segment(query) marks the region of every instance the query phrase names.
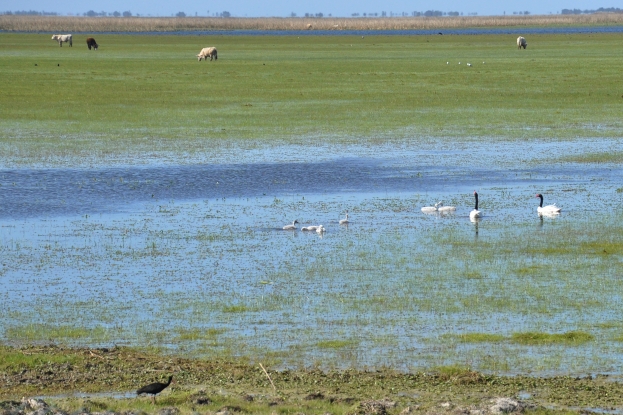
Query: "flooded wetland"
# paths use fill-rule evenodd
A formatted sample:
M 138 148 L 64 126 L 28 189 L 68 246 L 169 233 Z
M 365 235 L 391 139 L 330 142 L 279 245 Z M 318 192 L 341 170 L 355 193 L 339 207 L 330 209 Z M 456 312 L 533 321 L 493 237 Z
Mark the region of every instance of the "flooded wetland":
M 97 72 L 91 61 L 71 49 L 61 63 L 77 76 L 75 89 L 60 79 L 27 114 L 24 103 L 3 104 L 0 173 L 0 339 L 4 345 L 57 344 L 89 348 L 128 346 L 179 357 L 261 361 L 275 369 L 386 370 L 401 372 L 472 370 L 488 375 L 549 377 L 623 374 L 623 281 L 623 213 L 621 92 L 616 90 L 614 45 L 618 35 L 599 34 L 595 44 L 559 51 L 574 35 L 542 35 L 544 49 L 502 50 L 495 36 L 374 38 L 388 56 L 370 56 L 361 48 L 343 50 L 350 37 L 305 38 L 308 51 L 295 59 L 296 39 L 283 37 L 222 37 L 218 62 L 176 62 L 179 53 L 217 39 L 195 41 L 192 37 L 98 35 L 100 45 L 119 43 L 119 49 L 108 52 L 103 45 L 94 60 L 110 55 L 121 67 L 105 62 Z M 20 73 L 22 48 L 35 50 L 38 35 L 2 34 L 0 70 L 12 78 L 11 94 L 34 98 L 28 78 L 43 82 L 33 66 Z M 74 111 L 58 117 L 46 109 L 60 89 Z M 213 94 L 190 92 L 199 72 L 216 80 Z M 96 97 L 88 92 L 88 81 L 95 76 L 110 81 L 111 89 Z M 537 215 L 538 194 L 563 209 L 559 215 Z M 274 48 L 254 70 L 255 43 L 271 44 Z M 422 48 L 423 61 L 413 63 L 401 55 L 410 45 Z M 123 103 L 112 100 L 129 78 L 137 82 Z M 146 44 L 165 44 L 160 52 L 129 57 Z M 420 208 L 440 202 L 456 211 L 423 213 Z M 57 51 L 42 47 L 40 65 L 54 61 Z M 502 79 L 522 72 L 532 80 L 515 84 Z M 601 83 L 584 70 L 600 61 Z M 482 218 L 470 221 L 476 190 Z M 163 79 L 181 65 L 190 65 L 168 84 Z M 323 224 L 327 232 L 301 231 L 301 227 Z M 457 68 L 465 60 L 481 63 L 479 68 Z M 172 59 L 152 68 L 168 52 Z M 328 46 L 326 63 L 317 53 Z M 296 230 L 281 229 L 297 219 Z M 82 121 L 79 107 L 90 113 Z M 348 212 L 349 224 L 339 224 Z
M 462 364 L 478 370 L 510 374 L 619 373 L 621 326 L 619 322 L 621 247 L 619 243 L 622 193 L 620 165 L 555 161 L 583 153 L 584 141 L 532 144 L 520 161 L 510 158 L 526 149 L 525 143 L 505 143 L 503 153 L 495 145 L 475 144 L 456 150 L 392 148 L 386 145 L 376 158 L 365 148 L 349 147 L 348 158 L 322 156 L 301 162 L 296 155 L 306 148 L 267 148 L 281 163 L 249 162 L 198 165 L 3 171 L 0 178 L 4 193 L 2 225 L 4 340 L 43 342 L 50 338 L 80 345 L 147 345 L 202 355 L 264 356 L 280 360 L 284 367 L 318 365 L 331 368 L 391 366 L 403 370 Z M 582 341 L 543 342 L 515 341 L 513 335 L 530 332 L 552 334 L 583 332 Z M 544 193 L 546 204 L 556 203 L 564 210 L 555 217 L 538 216 L 536 193 Z M 441 201 L 458 209 L 450 214 L 423 214 L 419 208 Z M 469 218 L 475 188 L 479 193 L 482 218 L 473 224 Z M 610 140 L 594 140 L 591 149 L 611 153 L 618 144 Z M 327 233 L 302 232 L 300 226 L 324 224 Z M 301 224 L 294 232 L 280 229 L 295 219 Z M 500 336 L 474 340 L 475 333 Z M 349 225 L 337 224 L 349 212 Z

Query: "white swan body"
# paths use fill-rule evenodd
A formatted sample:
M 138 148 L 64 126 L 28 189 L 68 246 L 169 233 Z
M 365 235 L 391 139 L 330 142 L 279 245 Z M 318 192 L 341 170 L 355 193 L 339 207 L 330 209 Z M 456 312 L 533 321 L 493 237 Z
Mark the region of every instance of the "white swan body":
M 438 202 L 438 206 L 437 210 L 442 213 L 447 212 L 451 212 L 456 211 L 456 207 L 452 206 L 444 206 L 442 201 Z
M 482 218 L 482 215 L 481 211 L 478 210 L 478 194 L 475 190 L 474 192 L 475 202 L 475 207 L 470 213 L 470 219 Z
M 347 224 L 349 223 L 348 216 L 348 212 L 346 212 L 346 214 L 345 219 L 341 219 L 339 222 L 340 225 Z
M 537 208 L 537 212 L 540 214 L 550 215 L 554 214 L 558 214 L 560 213 L 562 209 L 554 204 L 550 205 L 543 206 L 543 198 L 542 194 L 538 193 L 535 197 L 540 198 L 540 204 Z
M 422 212 L 427 213 L 437 212 L 438 211 L 438 207 L 441 202 L 439 202 L 432 206 L 422 207 L 421 210 Z
M 316 229 L 316 232 L 320 234 L 326 232 L 326 230 L 323 225 L 319 225 Z
M 307 227 L 302 227 L 301 230 L 304 231 L 316 231 L 318 227 L 319 226 L 309 226 Z
M 292 224 L 284 226 L 282 229 L 285 230 L 295 230 L 296 228 L 296 224 L 299 222 L 296 220 L 294 220 Z

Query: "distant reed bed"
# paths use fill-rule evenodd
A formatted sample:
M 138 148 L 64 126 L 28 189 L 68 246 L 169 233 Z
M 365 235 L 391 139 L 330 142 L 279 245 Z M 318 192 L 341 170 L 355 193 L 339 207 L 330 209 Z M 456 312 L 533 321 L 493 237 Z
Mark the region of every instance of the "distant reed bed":
M 0 15 L 0 30 L 5 31 L 36 32 L 162 32 L 228 30 L 405 30 L 450 29 L 484 27 L 518 27 L 541 26 L 594 25 L 614 25 L 623 24 L 623 14 L 601 13 L 581 15 L 532 15 L 490 16 L 361 18 L 228 18 L 206 17 L 96 17 Z

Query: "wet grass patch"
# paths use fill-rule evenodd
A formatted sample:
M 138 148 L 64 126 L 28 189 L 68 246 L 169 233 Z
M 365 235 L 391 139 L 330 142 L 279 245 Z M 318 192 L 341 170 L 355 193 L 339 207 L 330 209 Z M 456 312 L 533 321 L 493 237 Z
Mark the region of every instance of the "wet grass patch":
M 575 346 L 587 343 L 592 341 L 596 338 L 592 334 L 580 331 L 569 331 L 571 332 L 559 333 L 527 332 L 513 333 L 509 336 L 500 334 L 484 333 L 468 333 L 457 335 L 450 335 L 450 337 L 455 337 L 460 343 L 514 343 L 524 345 L 551 345 L 558 344 Z
M 594 163 L 598 164 L 603 163 L 605 164 L 618 163 L 618 164 L 623 163 L 623 152 L 615 151 L 604 153 L 587 153 L 565 157 L 558 160 L 563 162 L 580 163 Z
M 196 329 L 177 329 L 178 334 L 177 339 L 180 341 L 210 340 L 215 340 L 222 334 L 227 331 L 223 329 L 216 329 L 212 328 L 204 329 L 194 328 Z
M 572 332 L 560 333 L 526 332 L 520 333 L 513 333 L 510 338 L 511 341 L 519 344 L 528 345 L 551 345 L 555 344 L 574 345 L 581 345 L 593 341 L 594 337 L 592 334 L 580 331 L 570 331 Z
M 110 330 L 101 326 L 92 328 L 80 327 L 65 325 L 61 325 L 57 326 L 44 324 L 33 324 L 9 327 L 5 329 L 5 337 L 11 341 L 30 342 L 46 342 L 50 341 L 63 343 L 68 342 L 72 342 L 87 339 L 91 339 L 95 342 L 108 341 L 111 337 Z
M 464 334 L 456 335 L 456 336 L 460 342 L 469 343 L 492 343 L 501 342 L 506 340 L 505 336 L 499 334 L 483 333 L 466 333 Z
M 352 340 L 328 340 L 322 341 L 317 343 L 316 346 L 321 349 L 341 349 L 356 346 L 357 342 Z

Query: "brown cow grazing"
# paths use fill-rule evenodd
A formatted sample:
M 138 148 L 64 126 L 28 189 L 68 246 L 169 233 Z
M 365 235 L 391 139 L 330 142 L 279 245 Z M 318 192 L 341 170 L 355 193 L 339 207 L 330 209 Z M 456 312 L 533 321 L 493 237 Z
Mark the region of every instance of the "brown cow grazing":
M 94 38 L 90 37 L 86 39 L 86 42 L 89 50 L 91 50 L 92 46 L 96 51 L 98 49 L 98 45 L 95 40 Z

